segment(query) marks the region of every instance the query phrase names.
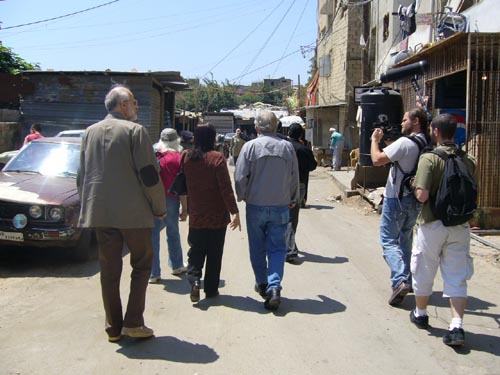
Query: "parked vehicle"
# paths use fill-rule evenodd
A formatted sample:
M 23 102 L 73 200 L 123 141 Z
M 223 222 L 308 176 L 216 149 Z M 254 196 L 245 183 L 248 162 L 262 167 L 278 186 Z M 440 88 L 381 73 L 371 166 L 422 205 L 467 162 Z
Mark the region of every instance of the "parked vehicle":
M 0 173 L 0 247 L 9 246 L 51 248 L 65 248 L 72 259 L 79 260 L 86 260 L 96 252 L 95 239 L 92 230 L 77 227 L 80 209 L 80 202 L 76 185 L 76 178 L 79 162 L 81 137 L 55 137 L 34 140 L 20 150 L 16 156 L 10 160 Z
M 229 145 L 231 141 L 234 136 L 236 136 L 236 133 L 226 133 L 224 137 L 224 142 L 228 143 Z
M 219 152 L 223 153 L 226 159 L 229 158 L 229 142 L 227 142 L 224 134 L 217 134 L 216 137 L 215 150 L 219 151 Z
M 85 130 L 86 129 L 79 129 L 77 130 L 67 130 L 59 132 L 55 137 L 83 137 Z
M 0 154 L 0 170 L 6 165 L 8 161 L 14 157 L 21 150 L 14 150 L 10 151 L 7 151 Z M 85 129 L 80 129 L 76 130 L 67 130 L 59 132 L 55 137 L 79 137 L 79 138 L 83 137 L 83 135 L 85 131 Z
M 6 165 L 8 161 L 14 157 L 20 151 L 18 150 L 13 150 L 11 151 L 7 151 L 0 154 L 0 170 Z

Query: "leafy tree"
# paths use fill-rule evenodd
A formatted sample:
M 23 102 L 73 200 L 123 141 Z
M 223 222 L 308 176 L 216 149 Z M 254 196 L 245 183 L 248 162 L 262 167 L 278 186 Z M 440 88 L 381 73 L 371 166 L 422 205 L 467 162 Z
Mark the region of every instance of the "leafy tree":
M 246 93 L 245 93 L 239 97 L 239 103 L 242 104 L 249 104 L 257 102 L 263 102 L 264 98 L 262 94 L 260 93 L 248 92 Z
M 318 68 L 317 67 L 316 54 L 310 58 L 310 64 L 308 72 L 309 75 L 306 87 L 307 86 L 310 84 L 314 77 Z
M 4 46 L 0 44 L 0 73 L 9 73 L 13 74 L 17 73 L 21 71 L 30 70 L 39 70 L 40 68 L 39 63 L 29 63 L 27 62 L 12 51 L 12 49 Z
M 227 81 L 220 84 L 215 80 L 207 79 L 203 79 L 203 84 L 196 85 L 192 85 L 193 91 L 179 93 L 179 97 L 177 101 L 177 107 L 180 108 L 182 107 L 194 111 L 211 112 L 218 111 L 223 108 L 235 108 L 238 106 L 239 102 L 236 91 L 237 91 L 235 86 Z

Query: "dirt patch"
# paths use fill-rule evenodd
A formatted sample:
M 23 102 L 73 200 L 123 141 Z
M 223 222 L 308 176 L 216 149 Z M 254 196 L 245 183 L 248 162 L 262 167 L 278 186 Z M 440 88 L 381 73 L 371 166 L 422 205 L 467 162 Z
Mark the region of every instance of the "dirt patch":
M 484 261 L 495 266 L 495 267 L 500 268 L 500 250 L 497 249 L 484 244 L 472 238 L 471 241 L 471 255 L 476 258 L 480 258 Z M 485 236 L 481 237 L 492 243 L 500 247 L 500 236 Z
M 355 195 L 341 200 L 342 204 L 348 207 L 355 209 L 361 213 L 366 216 L 377 215 L 377 211 L 371 203 L 367 199 L 360 195 Z
M 361 195 L 357 195 L 346 198 L 343 192 L 333 183 L 331 194 L 327 199 L 328 200 L 340 204 L 353 209 L 365 216 L 375 216 L 380 214 L 375 207 L 373 200 L 377 196 L 377 192 L 375 191 L 370 194 L 368 191 L 365 198 Z M 471 237 L 471 255 L 475 258 L 479 258 L 483 261 L 493 265 L 498 268 L 500 268 L 500 250 L 482 243 Z M 480 237 L 500 247 L 500 235 L 486 235 Z

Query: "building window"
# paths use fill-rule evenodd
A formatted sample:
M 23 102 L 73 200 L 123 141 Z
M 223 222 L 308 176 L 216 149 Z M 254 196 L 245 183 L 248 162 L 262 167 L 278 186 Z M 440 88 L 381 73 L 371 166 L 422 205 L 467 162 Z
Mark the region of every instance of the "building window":
M 389 35 L 389 13 L 388 13 L 384 16 L 383 21 L 383 42 L 384 42 L 388 39 Z
M 328 54 L 329 55 L 325 55 L 319 58 L 319 76 L 322 77 L 329 77 L 330 75 L 331 64 L 330 63 L 330 55 Z

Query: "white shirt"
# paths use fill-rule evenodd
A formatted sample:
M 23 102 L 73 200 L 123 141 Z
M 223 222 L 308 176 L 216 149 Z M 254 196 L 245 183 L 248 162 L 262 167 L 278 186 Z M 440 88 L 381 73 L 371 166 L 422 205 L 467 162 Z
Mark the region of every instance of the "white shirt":
M 390 145 L 384 148 L 383 150 L 386 155 L 393 163 L 398 162 L 402 170 L 406 173 L 410 173 L 415 166 L 420 153 L 418 145 L 413 141 L 404 136 L 402 136 Z M 385 197 L 390 198 L 397 198 L 399 193 L 401 183 L 403 176 L 401 170 L 392 164 L 385 188 Z M 423 133 L 416 135 L 426 141 L 425 137 Z

